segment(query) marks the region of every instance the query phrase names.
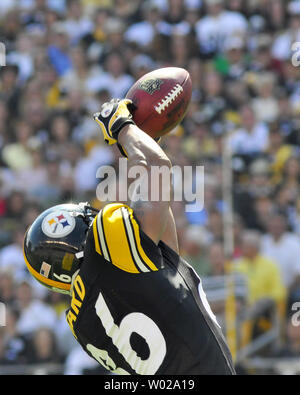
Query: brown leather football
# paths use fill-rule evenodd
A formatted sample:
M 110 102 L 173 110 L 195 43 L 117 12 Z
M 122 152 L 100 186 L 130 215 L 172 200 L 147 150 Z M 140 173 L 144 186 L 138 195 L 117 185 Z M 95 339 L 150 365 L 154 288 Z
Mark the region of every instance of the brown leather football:
M 152 137 L 157 138 L 166 134 L 177 126 L 183 119 L 187 111 L 191 99 L 192 91 L 192 82 L 188 71 L 182 68 L 172 67 L 167 67 L 152 71 L 141 77 L 131 88 L 125 96 L 133 101 L 135 108 L 132 112 L 134 120 L 137 126 Z

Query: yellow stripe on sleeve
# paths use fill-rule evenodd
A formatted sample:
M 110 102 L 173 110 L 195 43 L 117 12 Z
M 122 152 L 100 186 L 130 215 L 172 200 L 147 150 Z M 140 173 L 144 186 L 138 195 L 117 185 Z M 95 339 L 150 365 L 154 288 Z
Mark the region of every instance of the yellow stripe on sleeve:
M 124 205 L 122 204 L 111 204 L 104 207 L 103 212 L 103 228 L 106 244 L 110 254 L 111 262 L 117 267 L 127 272 L 134 273 L 140 273 L 135 264 L 131 253 L 129 244 L 126 232 L 123 221 L 121 209 Z
M 127 207 L 128 211 L 129 211 L 130 221 L 133 227 L 136 244 L 137 248 L 142 259 L 152 271 L 156 271 L 158 270 L 154 263 L 150 260 L 144 251 L 144 249 L 142 247 L 140 237 L 139 227 L 133 215 L 133 210 L 129 207 Z
M 107 204 L 98 215 L 93 225 L 93 229 L 94 233 L 96 250 L 101 251 L 104 258 L 122 270 L 132 273 L 144 273 L 158 270 L 155 264 L 148 256 L 143 248 L 140 233 L 139 226 L 133 215 L 133 210 L 126 205 L 119 203 Z

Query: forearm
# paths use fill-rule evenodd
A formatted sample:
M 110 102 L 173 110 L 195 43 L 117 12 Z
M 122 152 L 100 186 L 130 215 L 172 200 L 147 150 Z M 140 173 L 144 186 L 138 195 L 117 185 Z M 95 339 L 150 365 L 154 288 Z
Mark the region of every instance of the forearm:
M 159 241 L 166 228 L 168 220 L 168 214 L 172 193 L 171 163 L 167 156 L 156 142 L 148 135 L 134 125 L 126 125 L 119 134 L 118 141 L 126 153 L 128 160 L 128 169 L 132 169 L 136 165 L 146 170 L 140 180 L 139 186 L 136 186 L 135 192 L 145 190 L 147 194 L 143 193 L 139 198 L 134 194 L 129 196 L 130 200 L 128 203 L 134 210 L 135 214 L 139 220 L 145 233 L 155 242 Z M 163 169 L 163 175 L 158 175 L 153 178 L 152 173 L 155 166 L 160 169 Z M 153 196 L 158 197 L 153 200 Z
M 148 167 L 153 166 L 167 166 L 171 169 L 171 162 L 167 156 L 161 148 L 152 137 L 151 137 L 140 129 L 135 125 L 126 125 L 120 132 L 118 137 L 118 141 L 126 152 L 128 159 L 131 165 L 143 165 Z

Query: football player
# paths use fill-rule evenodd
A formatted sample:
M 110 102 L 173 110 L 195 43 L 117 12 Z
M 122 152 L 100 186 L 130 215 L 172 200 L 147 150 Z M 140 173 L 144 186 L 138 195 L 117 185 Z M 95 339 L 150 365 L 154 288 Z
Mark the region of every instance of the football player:
M 189 264 L 180 257 L 179 253 L 175 223 L 170 207 L 170 200 L 154 202 L 148 201 L 139 202 L 138 206 L 119 203 L 108 204 L 99 212 L 86 204 L 65 204 L 52 207 L 41 214 L 26 232 L 24 243 L 24 257 L 30 273 L 42 284 L 54 291 L 71 294 L 71 301 L 66 318 L 73 334 L 85 351 L 107 369 L 116 374 L 146 375 L 213 374 L 231 375 L 235 373 L 230 353 L 218 324 L 210 308 L 202 288 L 201 281 Z M 108 144 L 117 144 L 121 151 L 128 159 L 128 166 L 139 165 L 150 171 L 152 165 L 172 167 L 170 161 L 157 142 L 135 125 L 130 110 L 132 103 L 128 100 L 113 99 L 110 103 L 105 103 L 94 118 L 99 125 Z

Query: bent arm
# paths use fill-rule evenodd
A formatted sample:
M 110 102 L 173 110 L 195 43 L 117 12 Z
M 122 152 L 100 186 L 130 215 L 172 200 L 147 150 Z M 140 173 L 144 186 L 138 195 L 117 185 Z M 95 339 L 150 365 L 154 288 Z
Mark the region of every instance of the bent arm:
M 135 125 L 126 125 L 119 134 L 118 141 L 127 155 L 128 159 L 128 168 L 135 166 L 141 166 L 145 171 L 146 176 L 140 183 L 147 183 L 148 191 L 146 198 L 142 200 L 129 202 L 129 204 L 134 210 L 135 214 L 139 221 L 144 232 L 157 244 L 164 235 L 169 233 L 170 213 L 170 204 L 172 192 L 171 167 L 171 162 L 159 145 L 148 135 Z M 168 170 L 163 173 L 168 177 L 159 177 L 159 182 L 156 177 L 155 184 L 151 178 L 151 170 L 156 166 Z M 158 200 L 151 199 L 152 196 L 157 196 Z

